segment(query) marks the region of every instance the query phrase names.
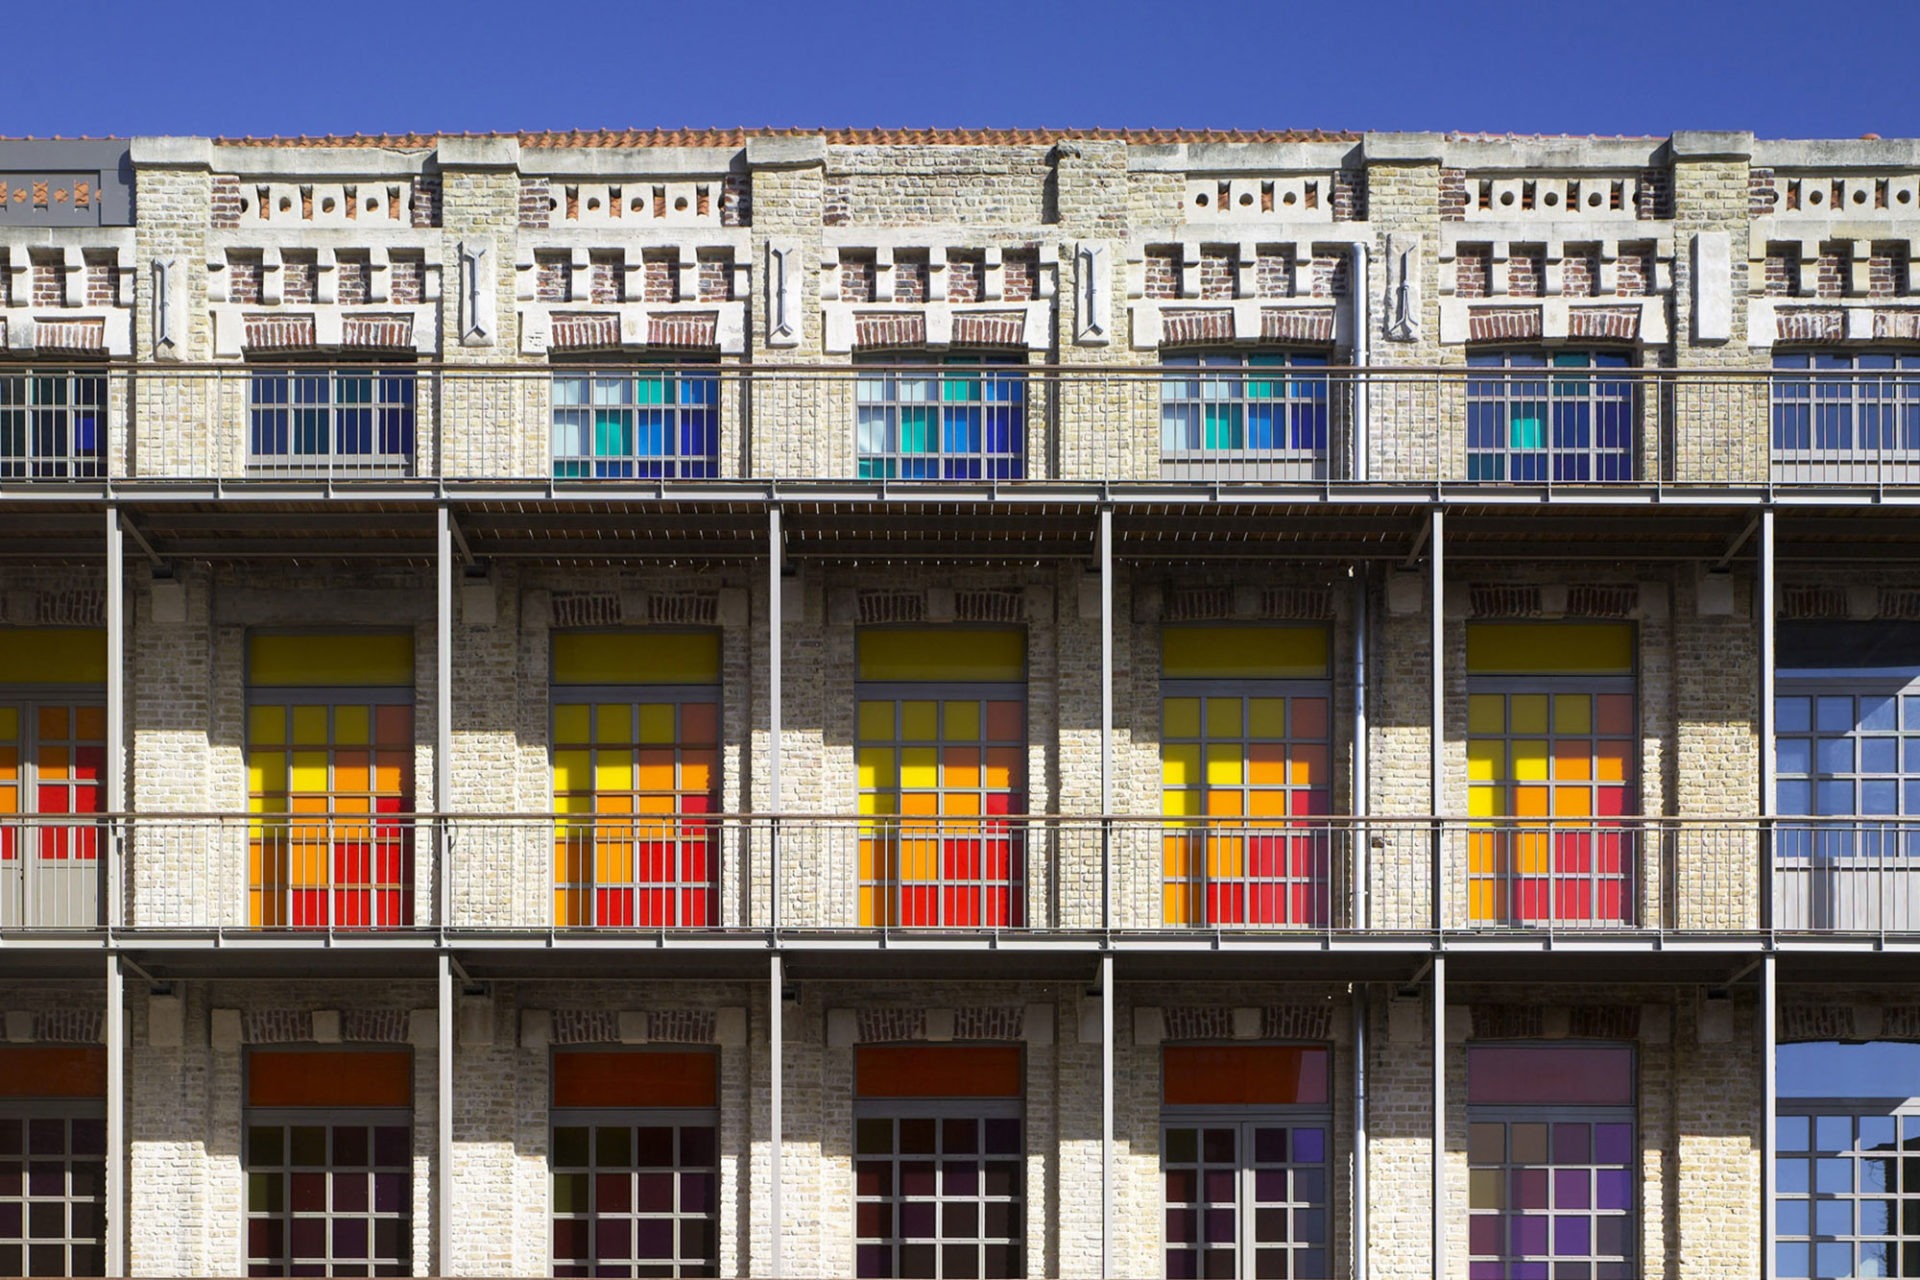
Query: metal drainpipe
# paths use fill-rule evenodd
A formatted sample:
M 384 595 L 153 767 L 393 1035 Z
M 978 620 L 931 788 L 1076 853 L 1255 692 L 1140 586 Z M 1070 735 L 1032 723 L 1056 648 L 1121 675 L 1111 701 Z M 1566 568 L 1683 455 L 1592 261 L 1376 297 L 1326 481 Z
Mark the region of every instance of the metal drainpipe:
M 1369 1007 L 1366 987 L 1356 984 L 1352 997 L 1354 1073 L 1354 1101 L 1352 1203 L 1351 1223 L 1352 1241 L 1352 1274 L 1355 1280 L 1367 1280 L 1369 1220 L 1368 1205 L 1368 1127 L 1367 1064 Z

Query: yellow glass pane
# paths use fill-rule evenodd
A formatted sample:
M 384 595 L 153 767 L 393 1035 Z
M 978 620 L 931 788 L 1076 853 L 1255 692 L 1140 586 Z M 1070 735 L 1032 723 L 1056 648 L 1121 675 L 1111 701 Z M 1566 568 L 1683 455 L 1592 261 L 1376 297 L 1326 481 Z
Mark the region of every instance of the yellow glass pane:
M 248 680 L 253 686 L 410 686 L 413 682 L 414 659 L 412 634 L 403 632 L 380 633 L 314 634 L 256 634 L 249 637 Z
M 563 704 L 555 706 L 553 713 L 553 734 L 555 743 L 580 744 L 590 741 L 590 726 L 591 720 L 589 707 L 584 704 Z
M 1509 710 L 1511 731 L 1515 734 L 1545 734 L 1548 730 L 1548 696 L 1543 694 L 1516 694 L 1511 697 Z
M 1592 698 L 1587 694 L 1560 694 L 1553 697 L 1553 729 L 1556 734 L 1590 734 L 1592 730 Z
M 1161 750 L 1163 783 L 1170 786 L 1190 786 L 1200 781 L 1200 762 L 1201 748 L 1197 745 L 1175 744 L 1163 744 Z
M 955 628 L 861 629 L 856 636 L 856 678 L 871 681 L 985 681 L 1013 683 L 1025 680 L 1026 635 L 1023 629 Z
M 901 749 L 900 784 L 903 788 L 929 790 L 938 786 L 938 749 L 933 747 L 909 747 Z
M 291 740 L 293 744 L 305 746 L 324 746 L 329 744 L 330 738 L 328 707 L 319 705 L 300 705 L 290 708 Z
M 1325 627 L 1289 625 L 1221 626 L 1175 625 L 1162 628 L 1162 678 L 1222 679 L 1227 678 L 1324 678 L 1328 672 L 1329 633 Z
M 293 753 L 289 789 L 294 792 L 315 793 L 325 794 L 330 788 L 327 753 L 320 751 L 300 751 Z
M 276 705 L 250 707 L 248 713 L 248 742 L 254 745 L 277 745 L 286 742 L 287 713 L 284 707 Z
M 598 743 L 623 745 L 635 742 L 633 707 L 625 703 L 604 703 L 596 705 L 593 741 Z
M 863 791 L 890 788 L 896 785 L 894 752 L 891 748 L 863 747 L 857 751 L 858 785 Z
M 1197 789 L 1168 789 L 1163 791 L 1162 811 L 1164 815 L 1172 817 L 1200 816 L 1202 793 Z
M 972 701 L 948 701 L 943 706 L 944 724 L 944 738 L 948 741 L 978 741 L 981 737 L 981 719 L 979 703 Z
M 372 745 L 372 728 L 369 708 L 363 705 L 341 705 L 334 710 L 333 742 L 339 745 Z
M 565 815 L 591 813 L 595 807 L 595 799 L 592 795 L 574 793 L 570 794 L 556 795 L 554 802 L 554 813 Z
M 1167 739 L 1196 738 L 1200 736 L 1200 699 L 1183 697 L 1163 699 L 1162 736 Z
M 872 794 L 864 794 L 860 797 L 861 803 L 860 813 L 884 816 L 898 813 L 899 805 L 898 796 L 884 791 Z
M 1511 744 L 1511 765 L 1513 778 L 1520 781 L 1545 781 L 1548 777 L 1548 759 L 1547 742 L 1539 739 L 1516 739 Z
M 17 707 L 0 707 L 0 740 L 14 740 L 19 736 L 19 712 Z
M 1209 785 L 1216 786 L 1239 785 L 1243 779 L 1242 749 L 1238 743 L 1209 744 L 1206 749 L 1206 780 Z
M 554 788 L 556 792 L 585 792 L 591 789 L 592 752 L 583 750 L 555 752 L 553 758 Z
M 858 705 L 858 737 L 864 741 L 890 741 L 894 739 L 896 703 L 889 701 L 861 701 Z
M 1216 739 L 1241 737 L 1243 730 L 1242 702 L 1238 697 L 1211 697 L 1206 700 L 1205 713 L 1207 736 Z
M 631 760 L 624 752 L 602 751 L 595 757 L 593 773 L 593 786 L 600 791 L 623 791 L 631 789 L 633 782 L 633 768 Z M 669 766 L 665 782 L 669 788 L 672 783 L 671 766 Z
M 281 793 L 287 790 L 286 758 L 280 751 L 256 751 L 249 753 L 248 773 L 250 793 L 257 795 L 264 793 Z
M 1467 624 L 1467 661 L 1469 673 L 1631 674 L 1633 669 L 1635 635 L 1632 623 L 1579 623 L 1483 622 Z
M 671 704 L 655 704 L 651 703 L 638 706 L 638 743 L 654 745 L 670 744 L 676 741 L 675 707 Z
M 553 683 L 558 685 L 669 684 L 717 684 L 720 678 L 720 637 L 717 631 L 681 632 L 647 630 L 607 632 L 557 631 L 552 636 Z
M 1287 702 L 1285 698 L 1250 698 L 1248 702 L 1248 722 L 1247 731 L 1250 737 L 1276 739 L 1285 737 L 1287 732 L 1286 724 Z
M 1502 811 L 1505 788 L 1481 785 L 1468 787 L 1468 816 L 1476 818 L 1496 817 L 1503 816 Z
M 1502 694 L 1472 694 L 1468 700 L 1468 728 L 1470 733 L 1481 735 L 1499 735 L 1505 732 L 1506 699 Z
M 105 629 L 0 627 L 0 681 L 17 684 L 104 684 L 107 671 L 107 650 Z
M 1469 781 L 1504 781 L 1505 741 L 1497 739 L 1469 738 L 1467 745 Z
M 932 701 L 908 701 L 900 704 L 900 736 L 902 741 L 929 742 L 938 740 L 938 704 Z

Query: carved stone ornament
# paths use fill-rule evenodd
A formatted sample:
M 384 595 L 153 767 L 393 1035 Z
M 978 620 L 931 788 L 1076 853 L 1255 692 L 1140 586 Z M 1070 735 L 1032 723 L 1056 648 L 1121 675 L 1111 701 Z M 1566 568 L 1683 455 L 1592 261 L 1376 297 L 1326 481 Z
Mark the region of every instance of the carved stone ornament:
M 1385 263 L 1386 291 L 1384 302 L 1384 336 L 1390 342 L 1417 342 L 1421 336 L 1420 260 L 1419 256 L 1420 240 L 1418 236 L 1389 235 Z

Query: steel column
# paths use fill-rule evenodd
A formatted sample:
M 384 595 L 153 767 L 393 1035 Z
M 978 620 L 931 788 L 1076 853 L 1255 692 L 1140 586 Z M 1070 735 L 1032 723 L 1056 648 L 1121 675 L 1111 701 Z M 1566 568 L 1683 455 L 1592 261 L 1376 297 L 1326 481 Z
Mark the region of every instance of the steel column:
M 452 687 L 453 681 L 452 628 L 454 557 L 450 508 L 443 504 L 437 510 L 436 680 L 435 701 L 434 809 L 444 815 L 452 810 Z M 436 925 L 443 932 L 451 926 L 452 889 L 451 840 L 444 816 L 434 822 L 435 852 Z
M 453 965 L 451 956 L 443 951 L 438 958 L 437 1040 L 435 1105 L 437 1150 L 434 1183 L 433 1251 L 439 1276 L 455 1276 L 452 1233 L 455 1216 L 454 1160 L 453 1057 L 455 1009 Z
M 1445 631 L 1444 512 L 1438 508 L 1431 513 L 1427 551 L 1430 558 L 1430 804 L 1434 819 L 1431 869 L 1432 919 L 1435 930 L 1447 925 L 1444 826 L 1440 820 L 1445 807 Z
M 1761 1280 L 1777 1280 L 1776 1244 L 1777 1232 L 1774 1177 L 1777 1155 L 1776 1057 L 1777 1029 L 1776 956 L 1770 953 L 1762 958 L 1760 998 L 1762 1125 L 1761 1195 L 1762 1207 Z
M 1113 621 L 1112 508 L 1104 505 L 1099 512 L 1098 547 L 1100 583 L 1101 718 L 1100 723 L 1100 811 L 1102 815 L 1102 929 L 1113 928 L 1113 872 L 1111 855 L 1114 703 L 1113 680 Z
M 1354 721 L 1350 794 L 1350 813 L 1358 820 L 1370 813 L 1368 669 L 1369 649 L 1369 578 L 1365 566 L 1358 567 L 1353 613 L 1354 639 Z M 1348 834 L 1351 849 L 1349 927 L 1358 929 L 1366 926 L 1368 904 L 1369 846 L 1365 822 L 1356 822 Z
M 769 839 L 768 894 L 768 925 L 776 934 L 780 926 L 782 877 L 779 817 L 784 805 L 782 786 L 783 692 L 783 552 L 782 513 L 779 505 L 769 507 L 768 690 L 767 743 L 768 777 L 767 809 L 772 815 Z
M 769 1277 L 783 1276 L 783 1238 L 784 1228 L 783 1205 L 783 1028 L 784 978 L 782 957 L 776 953 L 770 957 L 769 984 L 769 1196 Z
M 1115 1233 L 1114 1180 L 1115 1050 L 1114 965 L 1111 952 L 1102 955 L 1100 960 L 1102 1084 L 1101 1194 L 1101 1277 L 1114 1276 Z
M 127 1182 L 128 1142 L 125 1095 L 125 1057 L 127 1050 L 125 1030 L 123 973 L 119 956 L 110 954 L 106 960 L 105 1050 L 106 1054 L 106 1214 L 105 1271 L 108 1276 L 127 1276 L 128 1228 L 131 1216 Z
M 1759 721 L 1761 793 L 1759 811 L 1763 818 L 1759 865 L 1760 884 L 1757 898 L 1761 913 L 1760 926 L 1770 931 L 1774 926 L 1774 818 L 1777 814 L 1776 756 L 1775 749 L 1776 627 L 1775 571 L 1776 545 L 1774 511 L 1770 508 L 1761 511 L 1758 534 L 1759 691 Z
M 1354 1084 L 1355 1097 L 1352 1142 L 1353 1175 L 1351 1180 L 1352 1192 L 1351 1236 L 1352 1244 L 1352 1275 L 1355 1280 L 1368 1280 L 1368 1091 L 1367 1068 L 1369 1004 L 1365 987 L 1355 984 L 1352 993 Z
M 1432 1128 L 1431 1145 L 1432 1167 L 1432 1280 L 1451 1280 L 1447 1267 L 1446 1233 L 1447 1227 L 1446 1166 L 1447 1100 L 1445 1087 L 1447 1034 L 1446 1025 L 1446 956 L 1436 953 L 1432 963 Z
M 124 561 L 124 537 L 118 508 L 109 504 L 106 513 L 106 621 L 107 661 L 105 699 L 107 776 L 105 782 L 105 805 L 108 812 L 117 814 L 125 812 L 126 788 L 125 730 L 126 720 L 125 691 L 126 649 Z M 105 922 L 110 930 L 125 925 L 125 833 L 116 819 L 108 832 L 107 847 L 108 864 L 103 884 L 97 881 L 96 893 L 106 896 Z

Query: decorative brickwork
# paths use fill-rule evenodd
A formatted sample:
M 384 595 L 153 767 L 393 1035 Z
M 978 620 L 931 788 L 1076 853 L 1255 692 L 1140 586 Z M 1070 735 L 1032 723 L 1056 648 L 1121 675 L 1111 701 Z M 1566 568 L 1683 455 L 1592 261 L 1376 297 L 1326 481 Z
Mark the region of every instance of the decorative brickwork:
M 1835 309 L 1797 308 L 1775 312 L 1777 339 L 1783 343 L 1806 342 L 1836 342 L 1845 338 L 1845 312 Z
M 1613 308 L 1578 308 L 1569 315 L 1569 334 L 1570 338 L 1613 342 L 1631 342 L 1638 338 L 1642 315 L 1639 307 Z
M 551 598 L 550 606 L 553 626 L 560 628 L 604 627 L 617 626 L 623 621 L 619 596 L 611 592 L 555 592 Z
M 860 591 L 857 606 L 859 624 L 865 625 L 924 621 L 926 616 L 925 592 L 885 591 Z
M 96 1009 L 65 1008 L 39 1012 L 34 1021 L 34 1034 L 37 1041 L 53 1043 L 96 1044 L 104 1041 L 104 1014 Z
M 953 317 L 953 345 L 973 349 L 1018 348 L 1025 343 L 1025 317 L 1018 314 L 960 314 Z
M 1176 346 L 1230 342 L 1234 336 L 1233 317 L 1230 311 L 1217 310 L 1213 311 L 1170 311 L 1162 314 L 1162 342 L 1164 346 Z
M 1315 345 L 1329 344 L 1335 339 L 1336 319 L 1333 309 L 1285 309 L 1271 308 L 1262 310 L 1262 338 L 1269 341 Z
M 243 1009 L 241 1033 L 243 1042 L 251 1044 L 300 1043 L 313 1041 L 313 1015 L 311 1010 L 290 1008 Z
M 1164 1036 L 1167 1041 L 1230 1039 L 1233 1033 L 1231 1008 L 1219 1006 L 1169 1006 L 1162 1010 Z
M 1782 584 L 1778 589 L 1778 608 L 1780 618 L 1801 619 L 1844 619 L 1848 613 L 1845 593 L 1838 586 L 1807 584 Z
M 621 1040 L 617 1011 L 606 1009 L 554 1009 L 552 1013 L 552 1042 L 556 1045 L 618 1044 Z
M 926 1012 L 925 1008 L 863 1007 L 857 1011 L 857 1036 L 861 1043 L 903 1042 L 924 1040 L 926 1035 Z
M 711 349 L 717 345 L 717 317 L 710 313 L 687 313 L 667 316 L 650 316 L 648 327 L 648 341 L 650 346 L 694 350 Z
M 610 314 L 576 313 L 560 313 L 552 316 L 549 345 L 555 349 L 570 350 L 590 349 L 601 350 L 615 348 L 620 345 L 620 324 L 618 316 Z
M 1471 1024 L 1473 1037 L 1479 1039 L 1540 1039 L 1545 1033 L 1544 1008 L 1535 1004 L 1503 1004 L 1476 1004 L 1471 1007 Z
M 245 343 L 248 348 L 262 351 L 307 349 L 317 345 L 315 322 L 311 315 L 286 315 L 265 314 L 246 316 L 244 320 Z
M 718 598 L 713 592 L 651 593 L 647 600 L 648 622 L 655 625 L 713 626 L 718 624 Z
M 1538 308 L 1475 309 L 1469 312 L 1469 340 L 1476 342 L 1535 340 L 1542 336 L 1542 318 Z
M 1846 1004 L 1789 1002 L 1781 1006 L 1777 1034 L 1781 1042 L 1854 1039 L 1852 1009 Z
M 409 1011 L 402 1009 L 375 1009 L 352 1008 L 341 1011 L 341 1037 L 343 1041 L 394 1044 L 408 1043 L 411 1019 Z
M 713 1010 L 678 1009 L 650 1012 L 648 1020 L 648 1037 L 650 1042 L 668 1044 L 711 1044 L 715 1038 L 716 1015 Z
M 70 589 L 37 592 L 35 598 L 34 622 L 42 626 L 99 627 L 106 625 L 106 592 L 93 589 Z
M 1576 1039 L 1595 1039 L 1630 1042 L 1639 1039 L 1643 1007 L 1636 1004 L 1573 1005 L 1569 1011 L 1569 1037 Z
M 1023 1035 L 1026 1011 L 1024 1005 L 997 1005 L 993 1006 L 961 1006 L 954 1009 L 954 1039 L 960 1041 L 1017 1041 Z
M 856 346 L 865 349 L 920 349 L 926 347 L 926 321 L 923 315 L 880 314 L 856 317 Z
M 1268 1006 L 1262 1009 L 1261 1037 L 1274 1040 L 1325 1041 L 1332 1036 L 1332 1007 L 1325 1003 L 1308 1005 L 1298 1004 Z
M 1015 590 L 963 590 L 954 593 L 955 619 L 961 622 L 992 623 L 1019 623 L 1025 621 L 1025 597 L 1023 592 Z

